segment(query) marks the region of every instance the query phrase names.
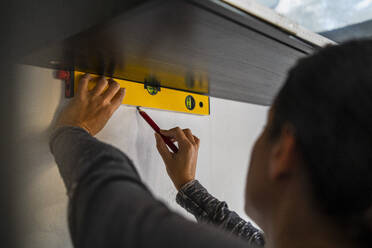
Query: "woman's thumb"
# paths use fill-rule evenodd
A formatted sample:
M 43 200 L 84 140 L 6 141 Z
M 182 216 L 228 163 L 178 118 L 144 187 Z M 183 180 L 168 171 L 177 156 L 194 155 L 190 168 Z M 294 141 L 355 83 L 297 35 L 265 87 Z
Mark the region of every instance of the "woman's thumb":
M 171 154 L 162 138 L 158 133 L 155 133 L 156 142 L 156 146 L 158 151 L 163 159 L 164 162 L 167 163 L 171 157 Z

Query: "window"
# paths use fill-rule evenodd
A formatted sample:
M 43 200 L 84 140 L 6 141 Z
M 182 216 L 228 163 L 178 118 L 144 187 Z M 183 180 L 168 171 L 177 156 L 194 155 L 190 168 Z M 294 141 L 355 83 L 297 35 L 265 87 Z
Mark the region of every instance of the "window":
M 270 8 L 296 22 L 302 26 L 310 30 L 321 34 L 337 42 L 339 42 L 353 38 L 369 37 L 372 38 L 372 0 L 289 0 L 255 0 L 258 2 Z

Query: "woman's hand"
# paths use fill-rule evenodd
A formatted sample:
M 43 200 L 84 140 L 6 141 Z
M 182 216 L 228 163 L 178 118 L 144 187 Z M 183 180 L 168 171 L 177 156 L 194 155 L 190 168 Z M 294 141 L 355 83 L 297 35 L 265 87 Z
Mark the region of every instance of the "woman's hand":
M 67 126 L 76 126 L 84 129 L 94 136 L 96 134 L 105 126 L 107 122 L 120 105 L 125 95 L 125 89 L 121 88 L 119 84 L 112 80 L 107 81 L 104 77 L 98 78 L 96 85 L 92 90 L 88 91 L 88 83 L 92 79 L 89 74 L 85 74 L 80 80 L 76 95 L 62 111 L 57 119 L 56 127 Z
M 169 176 L 178 190 L 185 184 L 195 179 L 196 166 L 200 141 L 197 137 L 193 135 L 190 129 L 185 129 L 183 130 L 178 127 L 168 130 L 161 130 L 162 134 L 170 138 L 172 142 L 176 141 L 178 142 L 179 150 L 177 153 L 171 153 L 163 140 L 159 134 L 155 133 L 157 148 L 165 163 L 167 172 Z

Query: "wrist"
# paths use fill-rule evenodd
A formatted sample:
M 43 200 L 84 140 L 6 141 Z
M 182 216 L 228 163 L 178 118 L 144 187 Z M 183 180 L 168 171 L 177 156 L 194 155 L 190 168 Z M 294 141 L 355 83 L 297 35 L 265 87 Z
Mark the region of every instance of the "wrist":
M 72 127 L 76 127 L 80 128 L 84 130 L 91 135 L 92 135 L 92 133 L 90 129 L 84 124 L 83 123 L 67 122 L 61 122 L 56 124 L 54 129 L 59 129 L 57 128 L 69 126 Z
M 93 135 L 89 127 L 83 123 L 79 125 L 78 126 L 86 131 L 91 135 L 93 136 Z
M 188 179 L 181 182 L 183 183 L 177 183 L 179 184 L 175 185 L 177 190 L 180 191 L 183 187 L 187 186 L 187 185 L 195 180 L 194 178 L 190 178 L 192 179 Z

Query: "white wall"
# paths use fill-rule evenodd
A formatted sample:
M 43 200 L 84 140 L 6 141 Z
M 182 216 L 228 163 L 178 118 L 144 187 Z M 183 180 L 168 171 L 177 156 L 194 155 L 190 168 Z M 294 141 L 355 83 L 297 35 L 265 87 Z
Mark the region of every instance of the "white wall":
M 63 94 L 63 87 L 61 81 L 54 79 L 52 70 L 21 65 L 18 72 L 22 87 L 19 90 L 19 99 L 17 108 L 19 114 L 19 134 L 17 138 L 20 153 L 19 180 L 18 195 L 19 217 L 27 222 L 20 226 L 20 232 L 28 234 L 25 238 L 25 247 L 33 248 L 56 247 L 71 247 L 67 226 L 66 213 L 67 199 L 65 189 L 57 168 L 47 145 L 50 125 L 55 115 L 56 110 L 66 103 Z M 246 218 L 243 210 L 245 177 L 248 165 L 251 148 L 255 139 L 259 134 L 266 119 L 267 107 L 219 99 L 211 98 L 211 116 L 199 116 L 155 110 L 145 110 L 157 122 L 160 127 L 165 129 L 177 126 L 190 128 L 201 140 L 201 144 L 198 162 L 197 177 L 206 188 L 218 198 L 227 202 L 231 208 Z M 97 137 L 102 140 L 118 147 L 127 154 L 135 163 L 143 180 L 158 198 L 165 202 L 173 209 L 192 219 L 186 212 L 175 203 L 176 191 L 167 175 L 162 161 L 156 150 L 153 131 L 137 114 L 135 108 L 122 105 Z

